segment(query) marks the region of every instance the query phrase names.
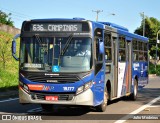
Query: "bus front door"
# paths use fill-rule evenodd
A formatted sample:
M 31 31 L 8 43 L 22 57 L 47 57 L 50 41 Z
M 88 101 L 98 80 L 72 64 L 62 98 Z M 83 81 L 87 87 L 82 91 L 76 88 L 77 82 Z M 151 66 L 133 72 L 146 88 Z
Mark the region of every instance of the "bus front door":
M 131 69 L 132 63 L 132 48 L 131 44 L 132 46 L 131 38 L 126 37 L 122 36 L 119 36 L 118 47 L 119 45 L 118 50 L 118 88 L 117 97 L 119 97 L 123 96 L 127 94 L 129 94 L 131 87 L 131 77 L 132 67 Z

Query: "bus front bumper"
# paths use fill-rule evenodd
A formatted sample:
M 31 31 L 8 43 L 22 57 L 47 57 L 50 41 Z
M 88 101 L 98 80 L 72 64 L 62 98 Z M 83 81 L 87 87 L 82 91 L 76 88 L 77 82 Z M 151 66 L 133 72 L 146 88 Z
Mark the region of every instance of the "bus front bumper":
M 19 102 L 23 104 L 27 103 L 31 103 L 44 104 L 55 104 L 70 105 L 79 105 L 92 106 L 94 105 L 93 100 L 94 99 L 93 96 L 93 91 L 92 93 L 91 89 L 89 89 L 80 94 L 76 95 L 75 94 L 71 100 L 64 100 L 52 101 L 48 101 L 44 99 L 33 99 L 31 95 L 26 92 L 21 88 L 19 88 Z

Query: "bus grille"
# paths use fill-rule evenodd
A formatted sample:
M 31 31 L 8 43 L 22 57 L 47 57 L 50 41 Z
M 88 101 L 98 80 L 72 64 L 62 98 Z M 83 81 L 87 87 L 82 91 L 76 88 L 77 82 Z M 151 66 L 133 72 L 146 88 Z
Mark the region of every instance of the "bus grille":
M 33 93 L 32 91 L 31 96 L 33 100 L 45 100 L 45 96 L 58 96 L 58 100 L 61 101 L 69 101 L 73 99 L 74 95 L 75 94 L 51 94 L 37 93 Z
M 43 74 L 31 73 L 33 74 L 29 73 L 31 74 L 26 74 L 25 77 L 31 81 L 36 82 L 41 82 L 56 83 L 64 83 L 71 82 L 75 82 L 80 80 L 81 79 L 77 77 L 79 76 L 71 75 L 66 75 L 52 76 L 46 76 Z

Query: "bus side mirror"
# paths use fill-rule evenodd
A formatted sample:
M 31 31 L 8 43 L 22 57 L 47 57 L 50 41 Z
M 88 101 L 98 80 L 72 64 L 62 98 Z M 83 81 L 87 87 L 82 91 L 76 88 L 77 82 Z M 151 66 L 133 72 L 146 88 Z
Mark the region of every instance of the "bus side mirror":
M 12 43 L 12 54 L 16 54 L 16 41 L 13 40 Z
M 99 43 L 99 53 L 102 54 L 104 53 L 104 42 L 100 39 L 98 39 Z
M 16 60 L 17 60 L 18 62 L 19 58 L 17 58 L 16 53 L 16 39 L 20 37 L 20 34 L 18 34 L 13 38 L 12 45 L 12 55 L 15 59 Z

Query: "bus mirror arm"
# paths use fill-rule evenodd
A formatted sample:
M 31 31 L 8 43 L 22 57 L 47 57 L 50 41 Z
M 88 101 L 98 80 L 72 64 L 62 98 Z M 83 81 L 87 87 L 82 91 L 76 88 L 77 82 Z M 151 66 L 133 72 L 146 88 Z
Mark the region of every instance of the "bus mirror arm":
M 12 55 L 15 59 L 15 60 L 19 61 L 19 58 L 17 58 L 16 53 L 16 39 L 20 37 L 20 34 L 18 34 L 13 38 L 12 45 Z
M 12 53 L 12 55 L 16 61 L 19 61 L 19 57 L 18 59 L 15 54 Z

